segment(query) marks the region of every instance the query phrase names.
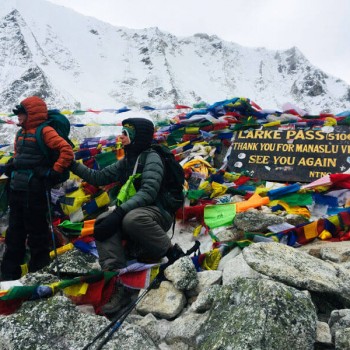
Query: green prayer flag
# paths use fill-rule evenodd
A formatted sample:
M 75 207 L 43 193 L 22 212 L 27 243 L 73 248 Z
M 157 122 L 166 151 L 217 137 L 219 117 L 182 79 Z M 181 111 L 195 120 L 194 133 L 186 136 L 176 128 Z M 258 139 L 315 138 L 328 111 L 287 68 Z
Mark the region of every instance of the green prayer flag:
M 83 115 L 87 112 L 86 111 L 80 110 L 75 110 L 75 112 L 74 110 L 72 114 L 75 115 Z
M 290 206 L 305 206 L 313 204 L 312 193 L 291 193 L 293 194 L 288 194 L 284 196 L 279 197 L 278 200 L 282 201 L 286 203 Z
M 209 205 L 204 208 L 204 220 L 206 225 L 212 229 L 218 227 L 223 226 L 227 226 L 232 224 L 236 213 L 236 205 L 233 203 L 224 203 L 226 204 Z
M 6 300 L 23 299 L 27 299 L 31 297 L 37 288 L 37 286 L 14 286 L 9 289 L 8 293 L 1 297 L 0 300 Z
M 68 220 L 64 220 L 63 222 L 58 225 L 59 226 L 70 230 L 75 231 L 81 232 L 82 229 L 84 224 L 83 222 L 76 222 L 74 223 Z
M 187 193 L 187 198 L 191 200 L 198 200 L 200 198 L 205 196 L 206 194 L 207 193 L 203 190 L 189 190 Z

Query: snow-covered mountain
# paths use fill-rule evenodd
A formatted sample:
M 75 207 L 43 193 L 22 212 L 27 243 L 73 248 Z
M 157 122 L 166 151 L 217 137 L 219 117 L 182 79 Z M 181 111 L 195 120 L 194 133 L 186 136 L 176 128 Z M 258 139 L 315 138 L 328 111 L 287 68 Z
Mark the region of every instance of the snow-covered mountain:
M 43 0 L 1 0 L 0 17 L 0 103 L 2 112 L 7 112 L 22 99 L 33 94 L 42 95 L 51 107 L 62 108 L 117 108 L 126 105 L 130 107 L 148 104 L 155 106 L 169 104 L 191 104 L 201 101 L 210 103 L 235 97 L 248 97 L 263 108 L 280 108 L 283 103 L 290 102 L 312 113 L 318 113 L 324 110 L 338 112 L 350 108 L 350 86 L 340 79 L 326 74 L 310 63 L 296 47 L 281 51 L 268 50 L 264 48 L 249 48 L 205 34 L 197 34 L 190 37 L 180 38 L 155 28 L 136 30 L 111 25 Z

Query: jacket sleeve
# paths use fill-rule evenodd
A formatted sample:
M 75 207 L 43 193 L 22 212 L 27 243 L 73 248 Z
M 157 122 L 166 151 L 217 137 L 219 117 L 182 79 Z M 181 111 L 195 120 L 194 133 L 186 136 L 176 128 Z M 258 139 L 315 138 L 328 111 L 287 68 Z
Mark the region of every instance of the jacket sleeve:
M 106 167 L 101 170 L 97 170 L 91 169 L 81 163 L 75 162 L 74 161 L 70 169 L 74 174 L 80 177 L 85 181 L 95 186 L 104 186 L 112 183 L 121 180 L 123 166 L 124 160 L 121 160 L 117 162 L 110 165 Z
M 65 169 L 69 167 L 72 162 L 74 158 L 74 154 L 72 148 L 67 141 L 60 137 L 58 133 L 57 133 L 52 127 L 48 126 L 43 129 L 43 139 L 47 147 L 48 147 L 59 152 L 58 160 L 53 164 L 53 170 L 58 171 L 56 172 L 62 173 Z
M 164 173 L 164 168 L 163 163 L 160 157 L 156 152 L 153 151 L 148 153 L 145 162 L 142 172 L 141 180 L 141 184 L 139 189 L 136 194 L 127 201 L 120 206 L 125 212 L 129 212 L 129 211 L 139 207 L 142 207 L 151 205 L 155 205 L 158 195 L 163 177 Z

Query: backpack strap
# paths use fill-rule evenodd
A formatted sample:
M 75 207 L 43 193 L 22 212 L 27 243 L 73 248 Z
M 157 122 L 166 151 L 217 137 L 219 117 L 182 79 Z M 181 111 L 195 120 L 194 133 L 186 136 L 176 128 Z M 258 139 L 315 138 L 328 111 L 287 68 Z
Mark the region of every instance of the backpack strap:
M 38 145 L 45 156 L 49 161 L 50 158 L 48 148 L 44 142 L 43 137 L 43 129 L 47 126 L 49 126 L 49 123 L 45 122 L 38 126 L 35 133 L 35 137 Z

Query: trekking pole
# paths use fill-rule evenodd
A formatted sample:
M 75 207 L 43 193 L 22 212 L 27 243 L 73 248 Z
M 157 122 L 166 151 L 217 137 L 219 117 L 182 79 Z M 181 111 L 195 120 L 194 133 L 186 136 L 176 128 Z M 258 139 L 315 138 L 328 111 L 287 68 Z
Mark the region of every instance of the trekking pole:
M 51 207 L 50 198 L 49 189 L 46 189 L 46 195 L 48 208 L 49 220 L 49 225 L 51 233 L 52 243 L 53 245 L 54 255 L 56 266 L 58 279 L 60 280 L 60 271 L 58 257 L 56 245 L 54 232 L 52 220 L 51 211 Z
M 110 339 L 115 333 L 122 325 L 125 320 L 136 306 L 146 295 L 152 288 L 149 287 L 153 287 L 153 283 L 155 280 L 152 281 L 152 282 L 146 290 L 132 303 L 130 305 L 120 316 L 120 317 L 113 322 L 112 323 L 111 329 L 106 338 L 102 340 L 102 341 L 96 348 L 96 350 L 101 350 L 103 347 Z
M 146 295 L 149 291 L 157 286 L 165 279 L 164 274 L 165 269 L 174 263 L 177 259 L 176 260 L 168 262 L 160 266 L 158 274 L 144 292 L 119 315 L 116 319 L 111 321 L 110 324 L 100 331 L 90 343 L 85 346 L 82 350 L 86 350 L 108 331 L 111 330 L 106 337 L 98 346 L 95 350 L 101 350 L 104 345 L 108 342 L 116 331 L 120 328 L 127 317 L 136 306 Z M 187 256 L 199 250 L 200 242 L 196 240 L 194 246 L 186 252 L 183 256 Z M 179 256 L 178 259 L 180 258 L 182 256 Z
M 97 350 L 102 348 L 108 341 L 114 333 L 122 324 L 126 318 L 134 308 L 144 297 L 155 283 L 154 283 L 157 277 L 156 277 L 143 293 L 123 311 L 119 313 L 115 319 L 114 319 L 103 329 L 94 337 L 90 343 L 85 346 L 82 350 L 86 350 L 92 345 L 107 332 L 107 331 L 113 327 L 111 331 L 107 336 L 96 349 Z

